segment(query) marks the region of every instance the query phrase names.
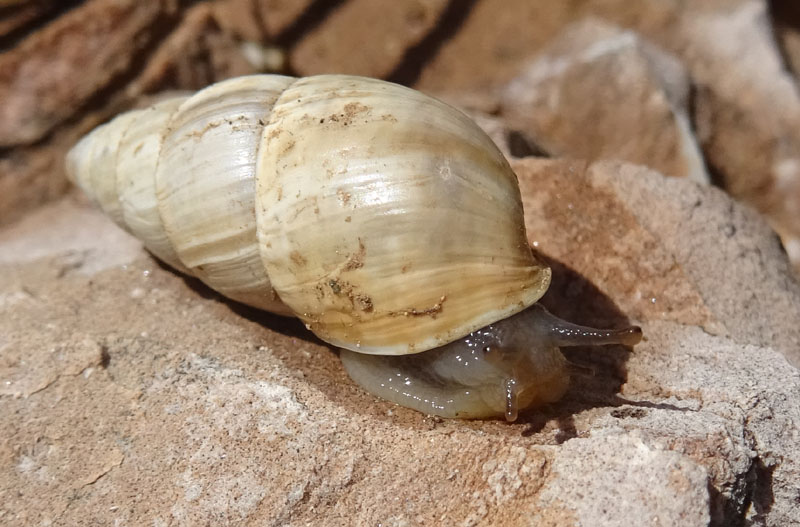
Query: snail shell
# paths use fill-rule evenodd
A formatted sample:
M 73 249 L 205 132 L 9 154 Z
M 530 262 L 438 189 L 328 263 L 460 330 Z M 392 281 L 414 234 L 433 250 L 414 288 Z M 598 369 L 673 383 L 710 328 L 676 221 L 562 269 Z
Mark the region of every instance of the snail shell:
M 87 135 L 67 155 L 67 175 L 119 225 L 140 239 L 151 253 L 178 270 L 196 277 L 226 297 L 279 314 L 298 316 L 320 339 L 356 353 L 342 355 L 351 374 L 364 386 L 399 366 L 382 358 L 361 363 L 362 354 L 407 355 L 441 347 L 524 310 L 540 299 L 550 283 L 550 269 L 536 260 L 528 247 L 516 177 L 498 148 L 467 116 L 439 101 L 397 84 L 350 76 L 326 75 L 298 79 L 272 75 L 258 75 L 225 80 L 189 96 L 165 100 L 150 108 L 125 113 Z M 507 374 L 492 412 L 457 409 L 453 416 L 509 415 Z M 444 415 L 432 402 L 424 395 L 421 409 Z M 371 390 L 391 399 L 379 386 Z

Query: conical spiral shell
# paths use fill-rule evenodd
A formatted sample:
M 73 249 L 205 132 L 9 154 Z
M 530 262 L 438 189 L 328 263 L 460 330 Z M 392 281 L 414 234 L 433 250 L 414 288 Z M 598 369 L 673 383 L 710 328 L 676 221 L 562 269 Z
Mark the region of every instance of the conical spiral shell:
M 550 270 L 532 258 L 525 234 L 521 203 L 515 175 L 492 141 L 470 120 L 455 109 L 411 89 L 372 79 L 333 75 L 296 79 L 282 76 L 262 75 L 225 80 L 184 99 L 167 100 L 149 109 L 125 113 L 85 137 L 68 155 L 68 173 L 117 223 L 141 239 L 151 252 L 177 269 L 195 276 L 230 298 L 277 313 L 298 315 L 322 340 L 356 351 L 383 354 L 413 353 L 436 347 L 519 311 L 539 300 L 549 284 Z

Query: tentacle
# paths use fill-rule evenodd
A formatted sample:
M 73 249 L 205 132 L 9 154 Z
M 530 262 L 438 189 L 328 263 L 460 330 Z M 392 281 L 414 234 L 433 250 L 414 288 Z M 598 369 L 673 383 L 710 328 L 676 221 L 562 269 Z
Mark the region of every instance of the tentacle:
M 530 308 L 528 321 L 535 326 L 535 330 L 545 338 L 549 339 L 554 346 L 595 346 L 616 344 L 630 346 L 638 344 L 642 338 L 642 331 L 640 327 L 634 326 L 618 329 L 598 329 L 574 324 L 561 319 L 551 314 L 541 304 L 536 304 Z
M 515 379 L 511 378 L 506 380 L 505 384 L 506 398 L 506 404 L 505 417 L 508 422 L 512 422 L 517 419 L 519 410 L 519 399 L 518 397 L 519 393 L 517 389 L 517 383 Z

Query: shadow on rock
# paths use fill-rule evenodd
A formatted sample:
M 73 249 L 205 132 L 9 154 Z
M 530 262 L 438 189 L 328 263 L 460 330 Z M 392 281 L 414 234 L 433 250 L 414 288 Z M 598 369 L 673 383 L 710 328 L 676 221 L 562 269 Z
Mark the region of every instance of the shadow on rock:
M 631 352 L 630 348 L 616 345 L 600 347 L 572 347 L 562 348 L 562 352 L 570 364 L 571 383 L 568 391 L 560 401 L 542 408 L 529 410 L 521 415 L 518 422 L 526 425 L 522 435 L 529 436 L 541 432 L 549 421 L 556 420 L 559 431 L 556 435 L 556 442 L 561 443 L 576 436 L 577 432 L 573 416 L 586 410 L 599 407 L 619 406 L 631 403 L 616 395 L 627 379 L 626 363 Z M 586 278 L 563 263 L 538 253 L 539 258 L 545 261 L 553 271 L 552 282 L 546 294 L 540 301 L 551 313 L 565 320 L 582 325 L 600 328 L 619 328 L 631 325 L 630 321 L 611 299 Z
M 411 426 L 424 426 L 424 416 L 411 410 L 389 412 L 394 417 L 387 417 L 387 410 L 397 408 L 392 403 L 373 404 L 375 397 L 358 388 L 350 380 L 351 389 L 345 390 L 340 378 L 347 377 L 337 360 L 338 351 L 306 329 L 300 319 L 281 316 L 247 306 L 228 299 L 209 288 L 198 279 L 182 275 L 186 285 L 203 298 L 216 300 L 226 305 L 233 313 L 274 332 L 316 346 L 328 348 L 332 353 L 322 353 L 313 363 L 288 353 L 275 353 L 289 369 L 300 369 L 307 380 L 339 404 L 370 415 L 400 421 Z M 560 443 L 577 435 L 573 415 L 592 408 L 628 405 L 632 403 L 616 395 L 628 376 L 625 364 L 631 351 L 623 346 L 575 347 L 561 349 L 571 366 L 571 385 L 561 401 L 543 408 L 530 410 L 522 414 L 516 423 L 524 425 L 523 435 L 528 436 L 538 433 L 553 419 L 557 420 L 559 431 L 556 439 Z M 538 254 L 553 269 L 553 281 L 541 303 L 556 316 L 578 324 L 602 328 L 615 328 L 627 326 L 630 322 L 613 301 L 583 276 L 559 261 Z M 642 417 L 637 414 L 620 416 L 624 418 Z M 354 393 L 364 392 L 352 402 Z M 636 406 L 649 406 L 635 402 Z

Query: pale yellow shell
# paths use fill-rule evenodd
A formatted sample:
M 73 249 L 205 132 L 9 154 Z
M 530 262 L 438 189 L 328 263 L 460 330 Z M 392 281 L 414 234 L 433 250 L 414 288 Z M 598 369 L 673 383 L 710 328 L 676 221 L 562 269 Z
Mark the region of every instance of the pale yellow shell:
M 338 346 L 365 353 L 406 354 L 437 347 L 530 306 L 542 296 L 550 281 L 550 270 L 533 258 L 527 243 L 517 180 L 505 159 L 488 137 L 467 116 L 435 99 L 391 83 L 350 76 L 328 75 L 298 79 L 260 74 L 223 81 L 186 98 L 169 99 L 151 108 L 123 114 L 85 137 L 70 152 L 67 163 L 69 176 L 121 226 L 139 238 L 152 253 L 177 269 L 196 277 L 227 297 L 273 312 L 299 316 L 318 337 Z

